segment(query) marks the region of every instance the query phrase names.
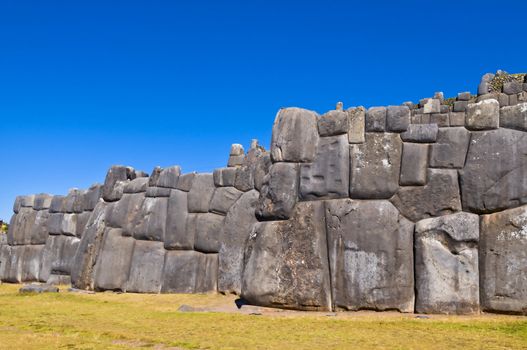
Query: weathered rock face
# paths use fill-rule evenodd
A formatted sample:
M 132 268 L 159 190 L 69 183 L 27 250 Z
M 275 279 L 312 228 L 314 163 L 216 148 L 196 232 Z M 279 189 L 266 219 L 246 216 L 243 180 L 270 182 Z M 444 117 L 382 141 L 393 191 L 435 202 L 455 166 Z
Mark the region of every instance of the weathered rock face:
M 258 305 L 306 310 L 331 310 L 331 296 L 327 249 L 327 242 L 324 215 L 324 202 L 306 202 L 297 204 L 292 217 L 286 221 L 265 222 L 256 224 L 250 237 L 245 254 L 245 266 L 242 282 L 242 297 L 250 302 Z
M 379 310 L 396 309 L 402 312 L 412 312 L 414 304 L 413 249 L 413 223 L 401 216 L 395 207 L 389 201 L 357 201 L 349 199 L 326 201 L 326 218 L 329 247 L 329 256 L 334 303 L 335 307 L 348 310 L 371 309 Z
M 480 311 L 527 314 L 527 264 L 525 231 L 527 226 L 527 87 L 501 73 L 484 77 L 479 97 L 461 92 L 453 101 L 436 92 L 433 97 L 397 106 L 343 109 L 343 103 L 320 117 L 317 113 L 297 108 L 280 109 L 274 125 L 270 152 L 253 140 L 247 153 L 241 144 L 232 144 L 226 166 L 210 174 L 182 173 L 180 166 L 155 167 L 150 175 L 126 166 L 111 166 L 103 185 L 93 185 L 88 190 L 72 189 L 65 195 L 36 194 L 16 197 L 8 234 L 0 236 L 0 279 L 4 282 L 44 282 L 48 284 L 72 284 L 75 288 L 146 293 L 193 293 L 218 292 L 237 294 L 254 304 L 304 310 L 398 310 L 402 312 L 449 313 L 476 313 Z
M 479 213 L 489 213 L 519 206 L 527 202 L 527 135 L 519 130 L 501 129 L 472 134 L 470 144 L 464 169 L 460 171 L 460 180 L 464 210 Z
M 415 235 L 415 248 L 416 300 L 415 311 L 421 313 L 456 313 L 460 314 L 477 313 L 479 309 L 479 284 L 478 261 L 479 219 L 478 215 L 466 213 L 458 213 L 450 215 L 422 220 L 416 224 Z
M 481 303 L 484 311 L 527 314 L 527 205 L 518 208 L 506 210 L 499 213 L 481 216 L 480 259 Z

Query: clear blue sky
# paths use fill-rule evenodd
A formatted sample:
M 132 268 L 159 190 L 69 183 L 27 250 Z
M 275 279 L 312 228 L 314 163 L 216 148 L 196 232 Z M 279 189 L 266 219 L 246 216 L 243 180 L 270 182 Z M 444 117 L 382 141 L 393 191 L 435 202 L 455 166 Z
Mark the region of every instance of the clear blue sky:
M 154 166 L 181 165 L 184 171 L 208 171 L 226 164 L 231 143 L 249 144 L 251 138 L 257 138 L 268 148 L 275 114 L 281 106 L 301 106 L 323 113 L 342 100 L 346 106 L 396 104 L 429 96 L 438 90 L 450 96 L 462 91 L 475 91 L 481 74 L 501 68 L 510 72 L 527 71 L 526 21 L 527 2 L 523 1 L 116 1 L 43 1 L 1 0 L 0 5 L 0 116 L 1 126 L 0 219 L 9 219 L 15 195 L 42 192 L 65 194 L 70 187 L 85 188 L 95 182 L 102 182 L 108 167 L 113 164 L 125 164 L 150 172 Z

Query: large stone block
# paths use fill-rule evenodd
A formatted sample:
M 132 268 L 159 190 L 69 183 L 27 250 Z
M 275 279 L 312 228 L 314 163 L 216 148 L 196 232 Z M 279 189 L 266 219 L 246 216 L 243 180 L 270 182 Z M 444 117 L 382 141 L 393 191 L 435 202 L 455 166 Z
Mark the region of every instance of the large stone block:
M 29 207 L 22 207 L 19 212 L 19 213 L 13 216 L 10 222 L 10 225 L 7 234 L 7 240 L 9 245 L 20 245 L 31 244 L 31 233 L 32 233 L 36 218 L 38 212 Z
M 253 226 L 257 221 L 255 215 L 255 209 L 258 202 L 258 192 L 253 190 L 243 194 L 229 210 L 225 219 L 224 226 L 220 240 L 219 264 L 218 281 L 218 290 L 224 293 L 234 293 L 239 295 L 241 292 L 241 280 L 243 269 L 243 257 L 245 248 Z
M 298 198 L 299 166 L 293 163 L 275 163 L 270 168 L 269 173 L 265 178 L 260 195 L 258 206 L 256 210 L 256 216 L 261 220 L 280 220 L 289 218 L 293 210 Z
M 313 200 L 323 198 L 344 198 L 349 196 L 349 148 L 347 135 L 339 135 L 341 136 L 325 137 L 320 138 L 314 162 L 300 165 L 300 181 L 299 194 L 301 199 L 306 200 Z
M 493 99 L 489 99 L 476 103 L 468 104 L 466 111 L 466 120 L 465 125 L 467 129 L 472 130 L 484 130 L 495 129 L 499 128 L 499 118 L 500 114 L 499 112 L 500 106 L 498 101 Z
M 401 133 L 401 138 L 404 142 L 427 143 L 431 143 L 436 142 L 439 128 L 438 128 L 437 124 L 411 124 L 405 132 Z
M 110 227 L 123 229 L 123 235 L 130 236 L 132 235 L 135 228 L 136 223 L 140 221 L 140 216 L 143 215 L 142 209 L 145 198 L 143 193 L 135 193 L 131 194 L 125 193 L 119 201 L 113 202 L 108 206 L 106 218 L 106 225 Z M 149 201 L 154 201 L 154 199 L 149 199 Z
M 192 184 L 197 173 L 194 172 L 180 175 L 176 188 L 182 191 L 189 192 L 192 186 Z
M 508 128 L 523 131 L 527 131 L 527 103 L 522 103 L 517 105 L 508 107 L 504 107 L 500 109 L 500 118 L 499 123 L 500 127 Z
M 33 208 L 36 210 L 40 210 L 49 209 L 49 208 L 51 204 L 52 196 L 48 194 L 44 194 L 43 193 L 35 195 Z
M 126 237 L 122 235 L 122 229 L 110 229 L 105 234 L 103 246 L 97 260 L 95 278 L 95 290 L 105 290 L 124 291 L 126 283 L 128 279 L 132 258 L 132 254 L 134 250 L 135 240 L 131 237 Z
M 145 197 L 155 198 L 168 197 L 169 197 L 171 190 L 170 188 L 158 187 L 148 187 L 146 188 Z
M 459 189 L 457 173 L 455 170 L 439 169 L 429 169 L 427 177 L 428 181 L 425 186 L 407 187 L 401 187 L 394 197 L 393 196 L 390 200 L 399 210 L 405 217 L 415 222 L 426 218 L 450 214 L 461 211 L 460 193 Z
M 271 156 L 274 162 L 309 162 L 313 161 L 315 155 L 318 138 L 317 124 L 318 116 L 315 112 L 297 108 L 284 108 L 279 111 L 277 115 L 273 126 L 271 146 Z
M 350 146 L 350 195 L 352 198 L 375 199 L 381 199 L 390 198 L 397 190 L 399 186 L 399 179 L 402 145 L 401 139 L 398 134 L 378 133 L 366 133 L 365 143 Z
M 269 152 L 265 152 L 258 158 L 254 167 L 254 188 L 260 192 L 264 183 L 265 176 L 269 174 L 270 168 L 272 163 L 271 161 L 271 157 Z
M 360 106 L 355 108 L 349 108 L 347 111 L 349 122 L 348 141 L 350 144 L 361 143 L 365 142 L 365 115 L 366 113 L 364 107 Z
M 23 254 L 25 247 L 20 245 L 18 246 L 5 246 L 8 248 L 4 248 L 4 253 L 3 260 L 7 262 L 4 269 L 2 279 L 3 282 L 16 283 L 22 283 L 22 274 Z
M 12 247 L 6 244 L 1 244 L 0 247 L 0 281 L 6 281 L 9 272 L 12 259 L 11 253 Z
M 367 110 L 365 117 L 365 132 L 384 132 L 386 127 L 386 107 L 372 107 Z
M 450 215 L 422 220 L 416 224 L 415 237 L 416 312 L 423 313 L 469 314 L 479 312 L 479 283 L 478 260 L 479 219 L 477 215 L 464 212 Z
M 339 135 L 348 133 L 349 127 L 349 117 L 348 113 L 341 110 L 333 110 L 328 112 L 321 116 L 318 120 L 318 129 L 319 135 L 324 137 L 329 136 Z
M 120 200 L 127 194 L 132 194 L 137 193 L 146 192 L 148 186 L 149 180 L 149 178 L 145 177 L 139 177 L 128 182 L 124 185 L 123 192 L 123 196 Z
M 204 173 L 202 174 L 196 174 L 193 181 L 192 187 L 189 192 L 188 197 L 188 208 L 189 212 L 194 213 L 205 213 L 209 211 L 209 207 L 215 187 L 214 188 L 213 174 Z
M 94 184 L 87 190 L 86 191 L 84 197 L 84 205 L 83 210 L 86 211 L 93 211 L 95 207 L 99 201 L 102 195 L 102 185 L 98 184 Z
M 193 251 L 166 251 L 163 273 L 161 293 L 203 293 L 216 291 L 218 264 L 218 254 L 205 254 Z
M 409 143 L 403 143 L 403 152 L 401 164 L 400 183 L 401 186 L 421 186 L 426 184 L 427 176 L 429 146 L 425 144 Z
M 257 305 L 295 309 L 312 310 L 331 310 L 331 296 L 326 233 L 324 215 L 324 203 L 321 201 L 297 203 L 292 219 L 285 221 L 263 222 L 255 225 L 246 249 L 245 258 L 245 267 L 242 280 L 242 297 L 251 303 Z
M 159 293 L 161 289 L 164 262 L 165 258 L 165 250 L 162 242 L 158 242 L 136 241 L 133 252 L 132 259 L 128 281 L 126 284 L 126 292 L 149 293 Z
M 80 238 L 81 238 L 85 230 L 88 221 L 91 215 L 91 212 L 85 212 L 78 214 L 77 215 L 76 236 Z
M 242 145 L 240 144 L 232 144 L 229 156 L 228 163 L 228 167 L 233 167 L 240 166 L 243 162 L 245 155 L 244 149 Z
M 77 234 L 77 214 L 63 214 L 61 222 L 61 234 L 69 236 L 76 236 Z
M 232 167 L 228 167 L 226 168 L 221 168 L 215 169 L 213 173 L 214 185 L 217 187 L 223 187 L 234 186 L 236 173 L 236 168 Z
M 194 235 L 190 235 L 187 231 L 187 220 L 188 216 L 187 199 L 188 193 L 180 190 L 172 190 L 171 194 L 168 201 L 168 205 L 166 229 L 164 243 L 165 249 L 184 249 L 191 250 L 194 246 Z
M 36 212 L 35 219 L 30 231 L 29 236 L 29 243 L 32 244 L 41 245 L 45 244 L 46 240 L 48 236 L 48 230 L 47 225 L 49 218 L 50 214 L 49 214 L 48 210 L 41 210 Z
M 52 213 L 59 213 L 63 212 L 64 201 L 65 197 L 60 195 L 54 195 L 52 199 L 50 205 L 49 212 Z
M 243 192 L 233 187 L 221 187 L 215 189 L 210 205 L 210 211 L 214 213 L 225 215 L 229 209 L 243 193 Z
M 74 261 L 74 257 L 78 248 L 80 241 L 78 238 L 69 236 L 58 235 L 54 236 L 49 236 L 46 242 L 46 244 L 42 252 L 42 259 L 40 263 L 40 280 L 46 283 L 51 274 L 64 275 L 70 275 Z
M 370 309 L 381 310 L 397 309 L 402 312 L 412 312 L 414 305 L 413 244 L 413 223 L 403 217 L 391 203 L 385 200 L 379 201 L 356 201 L 349 199 L 326 201 L 326 217 L 330 266 L 334 303 L 335 308 L 350 310 Z
M 464 210 L 479 213 L 489 213 L 518 206 L 527 203 L 527 135 L 521 131 L 499 128 L 501 129 L 472 134 L 471 140 L 464 169 L 460 171 L 460 180 Z
M 527 314 L 527 205 L 521 207 L 507 210 L 494 214 L 481 216 L 480 257 L 481 303 L 484 311 Z
M 22 257 L 20 275 L 22 282 L 31 282 L 39 280 L 39 274 L 41 258 L 44 245 L 26 245 L 21 249 Z
M 215 253 L 219 252 L 220 246 L 220 238 L 222 235 L 224 216 L 211 213 L 201 213 L 197 214 L 189 214 L 187 221 L 187 234 L 194 237 L 194 250 L 206 253 Z
M 392 132 L 402 132 L 406 131 L 410 123 L 410 109 L 406 106 L 390 106 L 387 108 L 386 121 L 386 130 Z
M 138 215 L 135 216 L 134 225 L 132 229 L 133 237 L 139 240 L 150 240 L 163 242 L 165 237 L 168 203 L 168 198 L 163 197 L 159 198 L 153 198 L 145 197 Z
M 119 182 L 126 182 L 135 179 L 137 176 L 136 172 L 133 168 L 129 167 L 121 166 L 112 166 L 108 171 L 105 180 L 104 184 L 102 188 L 102 196 L 105 201 L 110 202 L 120 199 L 122 195 L 123 187 L 122 183 L 119 187 Z
M 175 165 L 177 166 L 173 166 L 165 168 L 161 171 L 157 180 L 155 186 L 159 187 L 168 188 L 176 188 L 179 178 L 181 174 L 181 170 L 180 166 Z
M 440 128 L 438 134 L 437 143 L 431 145 L 430 164 L 431 168 L 454 168 L 458 169 L 463 168 L 465 161 L 470 139 L 470 134 L 464 127 L 452 127 L 448 128 Z
M 64 215 L 63 213 L 50 213 L 46 224 L 47 228 L 49 234 L 56 235 L 57 235 L 61 234 L 62 230 L 61 229 L 62 222 Z
M 82 213 L 84 206 L 84 191 L 77 189 L 70 189 L 67 196 L 63 200 L 63 204 L 62 211 L 65 213 Z

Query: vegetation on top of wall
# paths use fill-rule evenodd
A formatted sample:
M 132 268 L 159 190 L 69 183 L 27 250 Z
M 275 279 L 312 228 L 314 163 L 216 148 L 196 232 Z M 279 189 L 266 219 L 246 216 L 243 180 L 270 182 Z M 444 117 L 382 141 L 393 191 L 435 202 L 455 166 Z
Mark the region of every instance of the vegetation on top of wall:
M 527 73 L 522 73 L 510 74 L 506 72 L 502 71 L 498 71 L 494 77 L 489 84 L 489 89 L 491 93 L 496 92 L 502 92 L 503 87 L 505 83 L 510 82 L 516 81 L 520 83 L 524 83 Z
M 7 233 L 9 226 L 7 223 L 1 220 L 0 221 L 0 234 L 4 234 Z

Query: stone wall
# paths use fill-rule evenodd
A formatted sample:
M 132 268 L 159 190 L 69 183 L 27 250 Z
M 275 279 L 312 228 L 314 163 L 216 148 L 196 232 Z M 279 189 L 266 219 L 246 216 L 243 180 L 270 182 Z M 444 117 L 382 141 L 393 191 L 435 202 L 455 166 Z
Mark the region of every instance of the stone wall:
M 527 314 L 527 87 L 524 75 L 510 75 L 500 72 L 483 76 L 476 97 L 467 92 L 446 100 L 440 92 L 415 104 L 407 102 L 399 106 L 338 108 L 322 115 L 299 108 L 280 109 L 274 122 L 270 152 L 253 142 L 247 153 L 241 145 L 233 144 L 226 167 L 215 170 L 212 174 L 182 173 L 180 167 L 155 168 L 150 175 L 126 166 L 113 166 L 108 172 L 104 183 L 84 191 L 73 189 L 65 196 L 34 195 L 17 197 L 6 242 L 0 241 L 0 279 L 5 282 L 71 283 L 75 288 L 147 293 L 236 293 L 252 304 L 302 310 L 396 310 L 403 312 L 468 314 L 482 311 Z

